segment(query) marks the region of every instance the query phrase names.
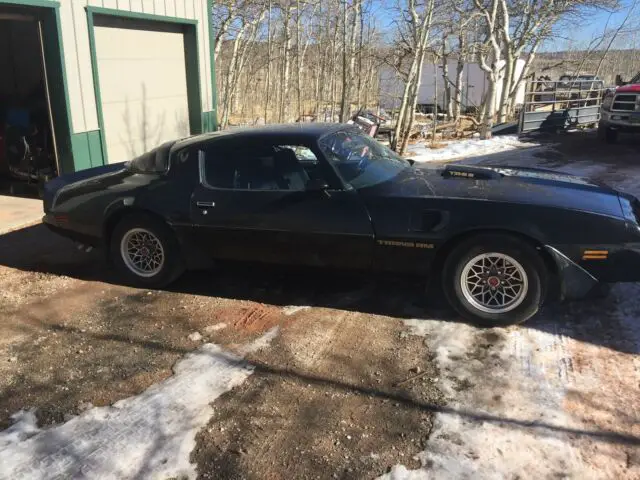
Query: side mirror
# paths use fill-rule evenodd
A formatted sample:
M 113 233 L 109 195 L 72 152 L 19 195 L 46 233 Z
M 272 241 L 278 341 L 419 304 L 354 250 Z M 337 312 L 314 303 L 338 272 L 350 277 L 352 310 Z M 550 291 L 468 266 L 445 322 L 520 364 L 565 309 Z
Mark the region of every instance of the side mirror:
M 307 182 L 306 186 L 306 190 L 309 191 L 324 191 L 328 189 L 329 185 L 325 180 L 321 179 L 311 179 Z

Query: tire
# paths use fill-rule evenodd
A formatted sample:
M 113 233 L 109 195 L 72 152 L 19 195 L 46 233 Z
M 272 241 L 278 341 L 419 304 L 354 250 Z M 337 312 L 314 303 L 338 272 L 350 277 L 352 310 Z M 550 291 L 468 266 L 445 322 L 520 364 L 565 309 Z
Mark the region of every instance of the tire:
M 443 290 L 450 304 L 464 318 L 475 324 L 488 327 L 505 326 L 524 322 L 537 313 L 544 300 L 544 288 L 547 278 L 546 266 L 535 248 L 524 241 L 508 235 L 490 234 L 482 234 L 470 238 L 457 245 L 450 253 L 445 261 L 443 271 Z M 490 267 L 490 274 L 480 267 L 483 261 L 487 268 L 490 262 L 497 262 L 497 268 Z M 483 291 L 487 292 L 484 296 L 476 297 Z M 477 282 L 476 286 L 470 286 L 470 282 Z M 493 290 L 490 285 L 495 282 L 496 286 Z
M 134 286 L 145 288 L 163 288 L 177 279 L 185 270 L 179 244 L 173 232 L 164 222 L 144 213 L 135 213 L 126 216 L 116 225 L 111 236 L 109 248 L 110 258 L 114 266 L 127 283 Z M 143 267 L 137 266 L 132 257 L 127 255 L 127 247 L 142 243 L 142 254 L 156 252 L 154 257 L 148 255 L 144 257 L 150 261 L 151 265 L 143 263 Z

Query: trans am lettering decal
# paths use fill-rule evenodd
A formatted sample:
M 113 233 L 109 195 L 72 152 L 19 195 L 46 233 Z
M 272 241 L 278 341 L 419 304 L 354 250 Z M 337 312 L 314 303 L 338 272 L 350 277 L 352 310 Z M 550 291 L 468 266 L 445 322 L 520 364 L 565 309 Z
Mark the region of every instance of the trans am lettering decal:
M 411 248 L 432 249 L 436 247 L 432 244 L 417 242 L 396 241 L 392 240 L 379 240 L 376 242 L 380 245 L 385 246 L 400 247 Z

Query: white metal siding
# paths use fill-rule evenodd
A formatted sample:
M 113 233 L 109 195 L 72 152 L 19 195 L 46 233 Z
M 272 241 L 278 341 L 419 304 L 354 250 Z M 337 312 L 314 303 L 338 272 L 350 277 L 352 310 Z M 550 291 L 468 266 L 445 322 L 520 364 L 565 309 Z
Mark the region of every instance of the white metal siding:
M 99 128 L 98 123 L 95 93 L 89 45 L 88 21 L 85 6 L 93 6 L 163 16 L 184 18 L 198 21 L 197 28 L 202 106 L 202 111 L 209 111 L 213 109 L 211 71 L 211 57 L 209 51 L 209 18 L 207 12 L 207 0 L 60 0 L 60 8 L 61 26 L 71 112 L 72 128 L 74 133 L 96 130 Z
M 465 63 L 463 73 L 462 102 L 468 106 L 480 106 L 488 87 L 487 74 L 475 63 Z M 433 104 L 436 80 L 438 91 L 438 103 L 442 107 L 444 87 L 444 82 L 440 65 L 425 63 L 423 66 L 421 84 L 419 89 L 418 104 Z M 390 68 L 383 68 L 380 75 L 380 97 L 381 105 L 385 108 L 396 108 L 400 106 L 404 85 L 394 70 Z M 455 86 L 457 61 L 451 60 L 448 66 L 448 77 L 451 83 Z M 516 96 L 516 103 L 523 103 L 525 86 L 523 82 Z M 520 75 L 524 67 L 525 61 L 519 58 L 516 65 L 516 75 Z M 502 82 L 498 81 L 496 99 L 496 109 L 499 104 L 502 87 Z M 437 67 L 437 79 L 435 76 Z
M 166 141 L 186 136 L 189 132 L 189 120 L 187 82 L 185 63 L 184 34 L 180 32 L 164 32 L 136 29 L 95 26 L 97 61 L 101 94 L 105 142 L 110 163 L 125 161 L 141 154 Z

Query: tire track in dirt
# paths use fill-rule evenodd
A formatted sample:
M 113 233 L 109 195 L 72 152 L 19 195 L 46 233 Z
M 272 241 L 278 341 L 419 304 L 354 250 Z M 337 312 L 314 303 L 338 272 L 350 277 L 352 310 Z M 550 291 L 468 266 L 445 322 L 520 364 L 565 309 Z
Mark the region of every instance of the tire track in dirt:
M 403 338 L 404 327 L 400 321 L 386 317 L 329 309 L 316 308 L 296 312 L 295 320 L 282 329 L 279 337 L 269 350 L 249 358 L 256 367 L 255 373 L 247 383 L 216 402 L 214 416 L 206 429 L 199 435 L 197 448 L 192 455 L 199 465 L 200 478 L 254 478 L 258 479 L 323 478 L 370 478 L 383 473 L 399 460 L 408 460 L 422 448 L 431 428 L 431 413 L 418 404 L 438 402 L 440 398 L 430 379 L 435 375 L 428 352 L 420 340 Z M 411 368 L 429 373 L 422 379 L 397 389 L 392 385 L 411 376 Z
M 292 358 L 292 362 L 296 367 L 308 371 L 317 371 L 318 361 L 322 361 L 326 351 L 335 349 L 335 344 L 343 330 L 346 320 L 351 314 L 347 312 L 341 312 L 326 322 L 326 327 L 319 330 L 314 329 L 313 333 L 317 335 L 301 335 L 301 345 L 296 345 L 296 349 L 289 349 Z M 278 449 L 286 442 L 286 436 L 291 428 L 292 416 L 283 420 L 287 423 L 278 425 L 274 431 L 257 442 L 255 459 L 266 466 L 262 473 L 265 478 L 278 478 L 281 474 L 274 468 L 274 464 L 269 465 L 269 458 L 277 457 L 281 453 Z

